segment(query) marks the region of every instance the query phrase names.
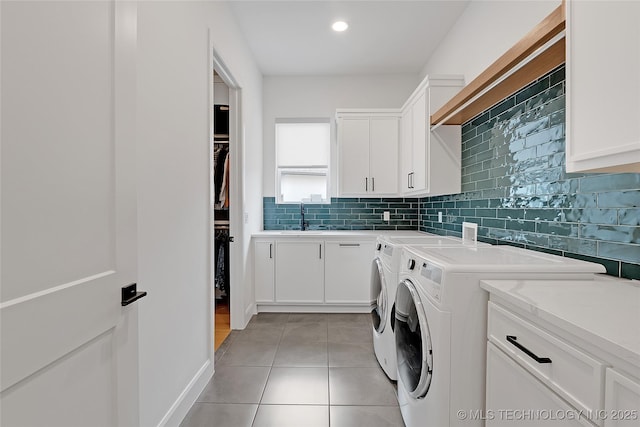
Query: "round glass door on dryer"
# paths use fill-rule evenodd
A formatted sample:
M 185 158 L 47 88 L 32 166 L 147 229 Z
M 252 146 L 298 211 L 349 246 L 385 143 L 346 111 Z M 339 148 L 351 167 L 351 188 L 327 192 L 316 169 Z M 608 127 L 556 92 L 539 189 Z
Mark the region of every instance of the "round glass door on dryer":
M 450 418 L 449 410 L 450 340 L 450 313 L 439 309 L 434 301 L 429 297 L 423 284 L 418 280 L 404 277 L 398 285 L 395 300 L 395 320 L 394 331 L 396 347 L 398 386 L 398 400 L 403 419 L 406 427 L 448 426 Z
M 428 393 L 433 373 L 433 351 L 429 327 L 418 292 L 414 284 L 409 280 L 404 280 L 398 286 L 396 294 L 395 326 L 396 348 L 398 375 L 405 389 L 410 396 L 415 399 L 422 398 Z
M 393 269 L 393 264 L 399 264 L 399 254 L 401 249 L 394 246 L 383 240 L 379 239 L 376 250 L 376 255 L 372 263 L 370 285 L 370 294 L 373 347 L 377 361 L 390 380 L 397 381 L 397 375 L 395 342 L 393 331 L 395 290 L 398 282 L 397 267 Z
M 371 276 L 371 281 L 370 292 L 372 325 L 375 331 L 379 334 L 383 332 L 387 323 L 388 299 L 387 297 L 388 293 L 383 264 L 379 257 L 377 257 L 372 261 Z

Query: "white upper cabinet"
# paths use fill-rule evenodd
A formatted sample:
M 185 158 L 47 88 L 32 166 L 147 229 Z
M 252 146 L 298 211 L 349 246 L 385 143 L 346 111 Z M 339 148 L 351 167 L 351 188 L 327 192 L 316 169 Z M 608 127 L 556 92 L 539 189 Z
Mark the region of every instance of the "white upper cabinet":
M 459 125 L 440 126 L 433 131 L 430 130 L 430 116 L 465 85 L 462 76 L 427 76 L 410 97 L 402 109 L 401 139 L 400 154 L 402 160 L 399 179 L 401 194 L 415 196 L 459 193 L 461 186 L 461 129 Z
M 566 1 L 566 83 L 567 87 L 566 106 L 566 164 L 567 172 L 578 172 L 583 171 L 640 172 L 640 25 L 640 1 Z
M 404 194 L 409 192 L 411 188 L 411 176 L 410 174 L 413 169 L 413 163 L 412 116 L 412 111 L 410 108 L 403 110 L 401 118 L 401 126 L 399 150 L 400 150 L 400 164 L 399 177 L 400 193 Z
M 363 194 L 368 191 L 369 169 L 369 118 L 344 118 L 338 120 L 339 172 L 339 180 L 340 194 Z
M 341 196 L 360 196 L 397 195 L 399 120 L 399 112 L 383 113 L 356 111 L 347 112 L 343 110 L 337 112 L 338 126 L 339 170 L 339 192 Z

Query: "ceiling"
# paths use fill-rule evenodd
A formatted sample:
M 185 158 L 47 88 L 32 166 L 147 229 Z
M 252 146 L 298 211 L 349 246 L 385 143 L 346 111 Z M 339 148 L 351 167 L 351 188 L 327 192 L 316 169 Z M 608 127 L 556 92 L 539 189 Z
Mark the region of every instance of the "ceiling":
M 237 1 L 231 1 L 231 7 L 261 70 L 264 75 L 329 75 L 364 74 L 419 73 L 434 50 L 465 9 L 470 0 L 437 0 L 319 1 L 294 0 L 286 1 Z M 331 24 L 338 19 L 348 22 L 349 28 L 344 33 L 336 33 L 331 28 Z

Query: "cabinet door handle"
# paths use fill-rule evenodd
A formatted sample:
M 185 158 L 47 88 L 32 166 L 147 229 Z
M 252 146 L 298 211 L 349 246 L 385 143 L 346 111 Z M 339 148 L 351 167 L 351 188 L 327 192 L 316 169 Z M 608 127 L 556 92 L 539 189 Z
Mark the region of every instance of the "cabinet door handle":
M 532 352 L 517 341 L 517 337 L 508 335 L 506 337 L 507 341 L 522 351 L 538 363 L 542 364 L 547 363 L 552 363 L 551 359 L 546 357 L 539 357 Z
M 342 247 L 358 247 L 361 245 L 358 243 L 340 243 L 339 246 Z
M 375 189 L 375 184 L 374 177 L 372 177 L 372 190 L 374 193 Z
M 319 244 L 319 259 L 322 259 L 322 244 Z
M 408 173 L 407 176 L 407 188 L 410 189 L 411 187 L 410 181 L 411 173 Z
M 273 245 L 274 244 L 270 243 L 269 250 L 269 258 L 271 259 L 273 258 L 272 253 L 272 247 Z
M 368 191 L 368 179 L 369 178 L 365 177 L 365 191 Z

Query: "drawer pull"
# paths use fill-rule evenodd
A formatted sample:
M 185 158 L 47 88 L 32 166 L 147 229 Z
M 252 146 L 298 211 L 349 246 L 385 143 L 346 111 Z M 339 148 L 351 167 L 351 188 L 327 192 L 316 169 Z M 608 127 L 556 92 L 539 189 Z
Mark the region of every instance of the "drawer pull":
M 342 247 L 358 247 L 361 245 L 358 243 L 339 243 L 339 246 Z
M 536 356 L 533 352 L 528 349 L 518 342 L 517 341 L 517 337 L 508 335 L 506 337 L 507 341 L 522 351 L 537 362 L 541 364 L 546 363 L 552 363 L 550 358 Z

